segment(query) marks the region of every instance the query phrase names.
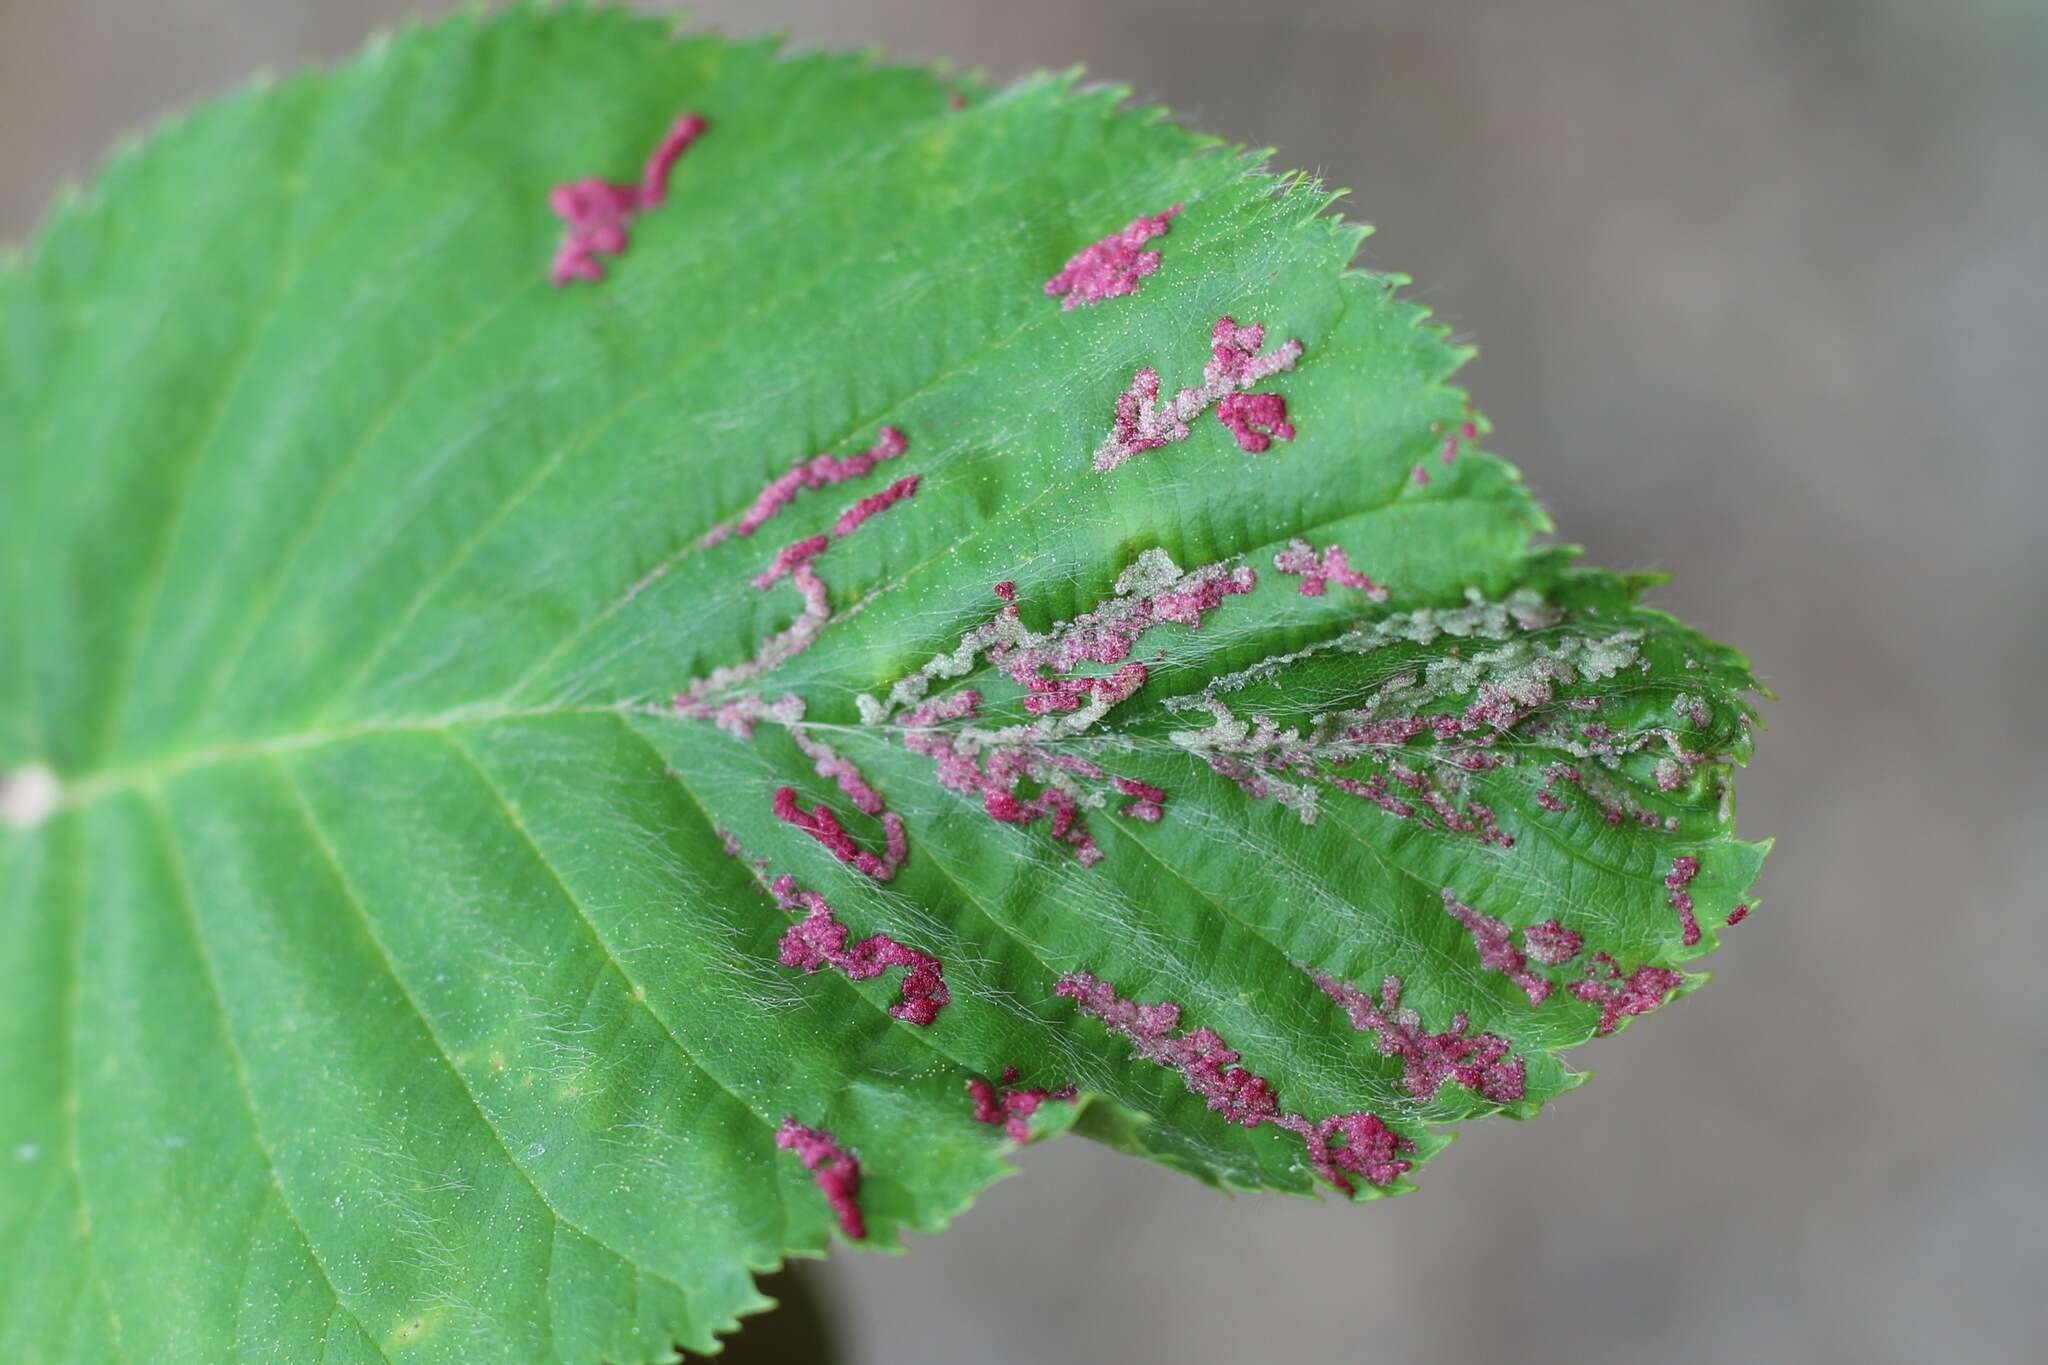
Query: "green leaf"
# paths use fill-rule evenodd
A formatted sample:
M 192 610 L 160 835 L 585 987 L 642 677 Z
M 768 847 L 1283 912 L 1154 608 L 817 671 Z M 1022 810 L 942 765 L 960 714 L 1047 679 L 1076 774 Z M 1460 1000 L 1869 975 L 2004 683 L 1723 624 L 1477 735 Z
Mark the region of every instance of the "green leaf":
M 1328 215 L 1333 194 L 1064 77 L 987 90 L 868 61 L 687 37 L 613 10 L 519 10 L 411 30 L 346 65 L 205 105 L 120 153 L 0 274 L 0 773 L 0 1355 L 11 1360 L 644 1360 L 699 1347 L 763 1304 L 749 1272 L 823 1251 L 856 1204 L 870 1247 L 941 1227 L 1005 1170 L 1006 1124 L 978 1122 L 970 1083 L 1050 1091 L 1018 1132 L 1080 1131 L 1226 1186 L 1377 1195 L 1405 1188 L 1459 1119 L 1534 1110 L 1579 1081 L 1560 1053 L 1660 1002 L 1748 895 L 1763 849 L 1733 838 L 1730 770 L 1750 748 L 1745 661 L 1636 601 L 1645 582 L 1571 567 L 1526 491 L 1448 378 L 1465 355 L 1385 278 L 1347 268 L 1363 232 Z M 598 279 L 551 287 L 549 187 L 592 175 L 625 181 L 682 111 L 711 120 Z M 1179 203 L 1137 288 L 1068 309 L 1043 286 L 1076 251 Z M 1187 437 L 1095 465 L 1141 368 L 1191 396 Z M 797 493 L 752 534 L 726 534 L 772 481 L 819 451 L 853 456 L 892 426 L 908 448 L 863 475 Z M 1215 323 L 1227 314 L 1297 362 L 1254 385 L 1203 384 Z M 816 973 L 784 965 L 789 876 L 851 932 Z M 1247 454 L 1207 402 L 1237 387 L 1282 395 L 1295 436 Z M 853 1201 L 835 1193 L 775 1138 L 791 1118 L 859 1160 Z M 916 490 L 833 538 L 842 511 L 914 473 Z M 780 548 L 822 534 L 824 553 L 758 589 Z M 895 820 L 908 853 L 886 883 L 834 855 L 887 857 Z

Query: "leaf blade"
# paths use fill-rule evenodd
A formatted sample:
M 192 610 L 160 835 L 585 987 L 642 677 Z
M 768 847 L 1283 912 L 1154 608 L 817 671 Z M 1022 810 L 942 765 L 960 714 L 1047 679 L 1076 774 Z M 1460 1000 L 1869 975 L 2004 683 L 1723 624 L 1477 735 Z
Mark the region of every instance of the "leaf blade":
M 48 761 L 64 785 L 58 814 L 0 846 L 10 936 L 0 1053 L 26 1109 L 0 1127 L 17 1160 L 0 1182 L 0 1255 L 58 1248 L 42 1281 L 0 1303 L 0 1340 L 38 1358 L 231 1358 L 285 1348 L 378 1358 L 657 1359 L 764 1306 L 749 1273 L 828 1246 L 833 1214 L 809 1173 L 772 1139 L 784 1118 L 828 1128 L 857 1156 L 870 1243 L 941 1228 L 1004 1170 L 1001 1127 L 977 1123 L 962 1086 L 1019 1065 L 1024 1086 L 1078 1085 L 1082 1104 L 1042 1108 L 1036 1131 L 1085 1130 L 1221 1185 L 1310 1191 L 1319 1167 L 1296 1133 L 1223 1121 L 1193 1070 L 1146 1061 L 1062 995 L 1079 972 L 1217 1031 L 1302 1122 L 1372 1111 L 1427 1160 L 1452 1121 L 1535 1109 L 1579 1080 L 1557 1053 L 1661 999 L 1571 967 L 1502 969 L 1444 897 L 1517 933 L 1560 913 L 1631 969 L 1662 972 L 1708 948 L 1763 856 L 1733 837 L 1726 771 L 1748 755 L 1747 664 L 1530 539 L 1550 526 L 1510 465 L 1474 448 L 1437 458 L 1469 408 L 1449 379 L 1466 355 L 1388 280 L 1347 269 L 1360 237 L 1320 190 L 1063 78 L 1038 78 L 953 108 L 931 74 L 669 34 L 618 12 L 516 10 L 418 28 L 347 67 L 209 105 L 123 155 L 0 276 L 5 471 L 22 528 L 0 604 L 25 666 L 0 681 L 0 770 Z M 1000 581 L 1038 632 L 1110 603 L 1131 564 L 1162 552 L 1179 565 L 1250 565 L 1256 591 L 1132 640 L 1151 668 L 1138 695 L 1046 751 L 1168 792 L 1156 823 L 1078 786 L 1103 864 L 940 783 L 899 716 L 863 726 L 858 708 L 995 616 Z M 794 596 L 748 585 L 777 549 L 885 480 L 805 493 L 759 536 L 702 542 L 802 454 L 857 449 L 892 422 L 908 430 L 916 496 L 830 548 L 830 628 L 760 685 L 804 698 L 804 717 L 741 736 L 666 712 L 666 697 L 790 625 Z M 1299 433 L 1252 458 L 1202 413 L 1190 438 L 1097 474 L 1088 458 L 1138 367 L 1194 384 L 1221 314 L 1304 341 L 1301 363 L 1274 379 Z M 602 284 L 547 288 L 545 187 L 580 174 L 625 174 L 680 103 L 714 119 Z M 774 876 L 826 894 L 842 924 L 938 956 L 952 997 L 929 1030 L 890 1016 L 901 982 L 783 966 Z M 1581 663 L 1495 737 L 1510 763 L 1458 771 L 1452 737 L 1345 741 L 1328 717 L 1460 717 L 1490 683 L 1526 687 L 1549 650 Z M 1438 1048 L 1494 1037 L 1526 1066 L 1510 1100 L 1355 1027 L 1318 972 L 1366 993 L 1391 974 Z M 1066 311 L 1039 286 L 1080 245 L 1171 202 L 1184 204 L 1138 292 Z M 855 764 L 910 829 L 910 861 L 881 887 L 771 813 L 779 786 L 877 848 L 885 830 L 816 755 Z M 1303 593 L 1277 560 L 1296 538 L 1344 548 L 1392 597 Z M 1348 773 L 1427 774 L 1439 825 L 1344 791 Z M 982 660 L 944 686 L 983 693 L 982 727 L 1028 722 L 1018 675 Z M 1294 737 L 1246 751 L 1187 736 L 1257 712 Z M 1548 624 L 1445 628 L 1520 592 L 1547 599 Z M 1519 843 L 1514 851 L 1451 829 L 1484 797 Z M 1318 820 L 1246 792 L 1245 771 L 1262 786 L 1317 788 Z M 1679 893 L 1698 901 L 1701 943 L 1684 943 Z M 1584 666 L 1603 641 L 1639 676 Z M 1590 700 L 1611 735 L 1567 714 Z

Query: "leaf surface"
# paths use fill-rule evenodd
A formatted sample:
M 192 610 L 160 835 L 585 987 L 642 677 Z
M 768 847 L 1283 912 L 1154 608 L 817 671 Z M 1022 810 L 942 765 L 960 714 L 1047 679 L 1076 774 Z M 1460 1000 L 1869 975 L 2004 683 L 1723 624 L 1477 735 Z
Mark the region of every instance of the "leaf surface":
M 919 71 L 693 36 L 611 10 L 518 10 L 409 30 L 348 64 L 204 105 L 122 152 L 0 272 L 0 772 L 8 772 L 0 879 L 0 1355 L 31 1360 L 646 1360 L 702 1348 L 763 1303 L 750 1276 L 852 1230 L 878 1248 L 942 1226 L 1000 1174 L 1014 1139 L 1075 1129 L 1233 1188 L 1399 1191 L 1464 1118 L 1528 1114 L 1578 1081 L 1559 1054 L 1693 987 L 1679 972 L 1748 900 L 1763 848 L 1734 839 L 1730 769 L 1749 754 L 1746 662 L 1637 600 L 1645 582 L 1576 568 L 1449 378 L 1464 356 L 1389 279 L 1348 268 L 1361 237 L 1317 186 L 1062 77 L 986 91 Z M 684 110 L 709 118 L 597 279 L 552 286 L 550 187 L 595 176 L 625 184 Z M 1184 438 L 1098 460 L 1145 369 L 1190 404 Z M 1176 203 L 1167 231 L 1100 258 L 1100 296 L 1067 308 L 1044 287 L 1078 251 Z M 860 1164 L 857 1190 L 808 1168 L 793 1122 Z M 1228 367 L 1293 342 L 1295 363 L 1239 385 Z

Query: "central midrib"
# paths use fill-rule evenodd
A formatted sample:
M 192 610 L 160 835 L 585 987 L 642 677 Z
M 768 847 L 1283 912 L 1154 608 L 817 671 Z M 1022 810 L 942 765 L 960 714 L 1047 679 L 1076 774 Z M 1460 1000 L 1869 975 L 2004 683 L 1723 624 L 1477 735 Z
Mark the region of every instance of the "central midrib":
M 449 733 L 459 726 L 514 720 L 548 719 L 581 715 L 628 714 L 650 708 L 619 704 L 517 708 L 465 708 L 431 717 L 415 719 L 384 719 L 352 726 L 292 732 L 261 738 L 212 745 L 68 779 L 60 775 L 61 793 L 53 814 L 78 809 L 109 797 L 158 786 L 178 776 L 222 763 L 274 757 L 288 753 L 385 735 Z

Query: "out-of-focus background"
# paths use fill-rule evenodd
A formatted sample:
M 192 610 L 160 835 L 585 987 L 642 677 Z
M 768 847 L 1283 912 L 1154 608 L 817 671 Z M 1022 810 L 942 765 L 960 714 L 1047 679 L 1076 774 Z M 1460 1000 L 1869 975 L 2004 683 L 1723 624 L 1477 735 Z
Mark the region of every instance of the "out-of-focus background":
M 1079 1140 L 1036 1149 L 949 1234 L 896 1259 L 843 1253 L 812 1276 L 859 1363 L 1359 1360 L 1364 1362 L 2013 1362 L 2039 1358 L 2048 1327 L 2048 746 L 2033 722 L 2048 661 L 2048 462 L 2029 454 L 2048 429 L 2048 5 L 2036 0 L 782 0 L 706 0 L 693 9 L 708 26 L 1014 73 L 1076 64 L 1353 189 L 1349 213 L 1379 225 L 1365 263 L 1414 275 L 1421 297 L 1484 351 L 1465 378 L 1565 531 L 1601 563 L 1675 571 L 1661 602 L 1750 652 L 1781 697 L 1741 798 L 1744 832 L 1778 836 L 1761 910 L 1715 958 L 1716 985 L 1582 1056 L 1600 1079 L 1529 1125 L 1483 1124 L 1427 1172 L 1423 1194 L 1365 1208 L 1217 1194 Z M 87 173 L 115 135 L 252 72 L 345 53 L 416 0 L 0 0 L 0 241 L 25 237 L 58 182 Z

